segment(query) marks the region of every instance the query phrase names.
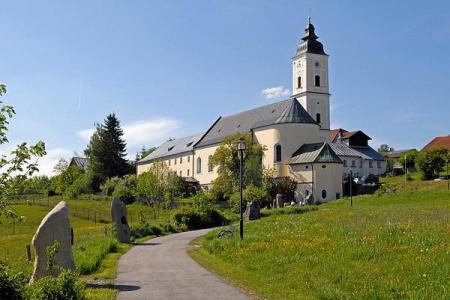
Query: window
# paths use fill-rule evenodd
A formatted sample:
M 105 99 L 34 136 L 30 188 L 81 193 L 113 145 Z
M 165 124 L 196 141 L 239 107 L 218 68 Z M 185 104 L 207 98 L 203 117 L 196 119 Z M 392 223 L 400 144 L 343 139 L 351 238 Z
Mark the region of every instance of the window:
M 302 86 L 301 80 L 301 76 L 298 76 L 297 87 L 297 88 L 301 88 Z
M 310 167 L 307 165 L 306 164 L 305 169 L 308 169 Z
M 356 167 L 356 161 L 354 160 L 352 160 L 352 167 Z
M 171 166 L 171 160 L 169 158 L 168 163 L 168 165 Z
M 321 123 L 321 117 L 320 113 L 317 113 L 316 116 L 316 121 L 317 123 Z
M 187 157 L 187 162 L 190 162 L 190 156 Z
M 180 157 L 180 164 L 182 164 L 182 157 Z
M 191 170 L 187 169 L 187 176 L 190 176 L 190 171 Z
M 326 168 L 326 165 L 322 165 L 322 168 Z
M 320 77 L 321 76 L 317 75 L 315 77 L 315 85 L 316 87 L 320 87 Z
M 322 190 L 322 198 L 325 199 L 326 199 L 326 195 L 327 196 L 326 190 Z
M 197 158 L 197 173 L 201 173 L 201 158 L 199 158 L 201 157 Z
M 282 146 L 280 144 L 276 144 L 278 145 L 275 145 L 275 149 L 274 162 L 281 162 L 282 160 Z
M 174 161 L 174 165 L 177 165 L 177 158 L 175 158 Z
M 362 168 L 363 166 L 363 160 L 360 160 L 359 168 Z
M 208 160 L 208 172 L 212 172 L 213 171 L 213 167 L 211 162 L 212 156 L 213 155 L 209 155 Z
M 347 160 L 344 160 L 343 162 L 343 166 L 346 167 L 347 167 Z
M 381 161 L 377 161 L 377 168 L 380 169 L 381 169 Z
M 182 171 L 180 169 L 179 174 L 179 176 L 182 177 Z
M 369 168 L 373 168 L 373 162 L 371 159 L 369 162 Z
M 316 68 L 317 67 L 319 67 L 319 62 L 317 60 L 315 63 Z

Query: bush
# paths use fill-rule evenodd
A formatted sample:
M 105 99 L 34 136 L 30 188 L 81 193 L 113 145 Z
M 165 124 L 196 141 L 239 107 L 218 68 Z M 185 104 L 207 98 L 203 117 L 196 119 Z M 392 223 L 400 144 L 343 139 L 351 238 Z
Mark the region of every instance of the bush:
M 92 178 L 88 173 L 84 173 L 80 175 L 79 175 L 77 179 L 66 189 L 65 193 L 68 197 L 73 198 L 77 198 L 82 194 L 87 194 L 92 192 Z
M 38 300 L 44 300 L 51 299 L 58 300 L 69 299 L 73 300 L 84 299 L 84 294 L 85 286 L 83 282 L 78 278 L 77 274 L 71 271 L 67 270 L 63 270 L 58 277 L 45 277 L 38 280 L 25 288 L 25 299 Z
M 242 210 L 245 211 L 248 202 L 252 202 L 257 203 L 261 206 L 267 205 L 270 201 L 270 197 L 267 191 L 263 188 L 254 186 L 255 185 L 249 185 L 244 189 L 243 194 L 243 205 Z M 230 198 L 231 205 L 232 209 L 235 213 L 239 213 L 240 201 L 240 193 L 238 192 L 233 194 Z
M 218 226 L 222 226 L 229 221 L 216 209 L 209 206 L 200 208 L 190 207 L 184 207 L 182 208 L 174 214 L 174 219 L 177 226 L 183 227 L 190 230 L 193 229 L 199 229 L 213 227 Z
M 138 225 L 131 228 L 131 236 L 135 238 L 138 238 L 153 235 L 158 236 L 162 234 L 163 230 L 159 227 L 154 225 L 150 225 L 147 221 L 145 217 L 143 210 L 139 211 L 139 220 Z
M 445 165 L 446 160 L 448 157 L 448 149 L 444 148 L 435 148 L 419 154 L 416 160 L 422 176 L 421 176 L 423 180 L 427 180 L 437 178 Z
M 121 179 L 119 177 L 115 176 L 116 177 L 109 178 L 105 181 L 101 187 L 101 191 L 102 191 L 104 195 L 111 196 L 112 196 L 113 193 L 116 187 L 119 183 Z
M 112 194 L 114 197 L 118 198 L 124 202 L 124 203 L 129 204 L 133 203 L 135 201 L 136 189 L 136 177 L 133 175 L 128 175 L 123 177 L 123 178 L 119 180 Z
M 25 275 L 20 272 L 14 272 L 6 265 L 0 261 L 0 299 L 11 299 L 13 300 L 22 298 L 22 288 L 26 283 Z

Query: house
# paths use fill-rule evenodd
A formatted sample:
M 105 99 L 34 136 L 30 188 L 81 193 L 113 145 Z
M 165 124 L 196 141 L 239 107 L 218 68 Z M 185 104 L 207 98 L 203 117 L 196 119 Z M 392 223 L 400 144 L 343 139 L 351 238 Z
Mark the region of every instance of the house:
M 137 163 L 137 175 L 148 171 L 153 162 L 162 161 L 172 170 L 182 177 L 193 177 L 205 188 L 210 187 L 214 179 L 218 176 L 217 169 L 211 166 L 210 161 L 213 154 L 227 136 L 238 133 L 250 133 L 254 141 L 266 147 L 262 161 L 263 166 L 274 170 L 276 177 L 288 176 L 295 179 L 297 183 L 296 199 L 301 202 L 312 196 L 315 201 L 326 202 L 342 197 L 342 183 L 343 175 L 353 168 L 362 175 L 370 172 L 378 174 L 384 173 L 385 167 L 384 158 L 368 146 L 367 142 L 370 138 L 360 131 L 352 133 L 345 132 L 342 136 L 342 141 L 333 143 L 330 138 L 330 103 L 328 61 L 329 55 L 325 53 L 324 48 L 315 33 L 315 29 L 309 18 L 304 36 L 298 46 L 292 61 L 292 95 L 287 99 L 234 114 L 217 118 L 204 133 L 168 141 L 160 146 L 152 153 Z M 358 166 L 362 161 L 364 168 Z M 344 167 L 345 162 L 351 165 Z M 355 160 L 355 168 L 352 161 Z
M 449 150 L 450 150 L 450 135 L 446 136 L 436 137 L 434 139 L 422 148 L 420 152 L 428 151 L 429 150 L 435 148 L 445 148 Z
M 75 166 L 81 170 L 82 171 L 86 171 L 88 167 L 89 161 L 89 159 L 88 158 L 80 157 L 73 157 L 70 162 L 69 164 L 69 168 L 71 166 Z
M 400 159 L 405 156 L 409 152 L 413 151 L 417 151 L 418 150 L 412 148 L 412 149 L 399 150 L 387 152 L 385 152 L 379 153 L 384 156 L 386 160 L 390 159 L 391 160 L 393 164 L 392 169 L 393 167 L 393 174 L 403 174 L 405 171 L 405 166 L 404 166 L 400 163 Z M 409 173 L 414 173 L 417 171 L 415 167 L 416 166 L 411 166 L 407 168 L 406 172 Z
M 372 139 L 366 134 L 360 130 L 356 131 L 347 131 L 344 129 L 340 128 L 338 129 L 334 129 L 330 131 L 330 135 L 331 147 L 343 162 L 343 176 L 345 177 L 352 172 L 352 176 L 358 178 L 371 175 L 379 176 L 385 174 L 386 170 L 386 158 L 369 146 L 368 141 Z

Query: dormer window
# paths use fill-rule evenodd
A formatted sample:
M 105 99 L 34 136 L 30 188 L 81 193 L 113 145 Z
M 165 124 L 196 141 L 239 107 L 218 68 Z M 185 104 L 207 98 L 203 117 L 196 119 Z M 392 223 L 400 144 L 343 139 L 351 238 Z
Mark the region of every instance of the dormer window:
M 175 147 L 173 146 L 172 146 L 168 148 L 168 151 L 170 151 Z

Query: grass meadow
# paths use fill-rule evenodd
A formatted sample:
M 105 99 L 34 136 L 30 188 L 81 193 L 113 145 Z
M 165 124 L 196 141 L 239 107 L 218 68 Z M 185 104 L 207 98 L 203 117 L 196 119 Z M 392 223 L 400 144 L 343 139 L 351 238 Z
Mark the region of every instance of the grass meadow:
M 117 259 L 132 246 L 119 243 L 110 236 L 111 230 L 110 201 L 102 198 L 92 198 L 94 199 L 67 200 L 70 213 L 70 221 L 74 231 L 74 242 L 73 251 L 77 269 L 86 281 L 92 280 L 115 279 Z M 12 206 L 18 214 L 25 217 L 24 221 L 17 223 L 10 219 L 0 218 L 0 260 L 31 277 L 32 263 L 27 261 L 26 252 L 26 245 L 30 245 L 32 237 L 44 216 L 62 199 L 57 197 L 51 198 L 30 198 L 25 205 L 23 200 Z M 127 206 L 130 225 L 133 226 L 139 222 L 139 216 L 141 212 L 153 224 L 162 224 L 170 222 L 170 212 L 151 208 L 137 204 Z M 88 288 L 86 294 L 87 299 L 114 299 L 117 292 L 113 288 L 92 289 Z
M 450 193 L 445 182 L 424 182 L 417 180 L 407 182 L 399 178 L 382 179 L 395 189 L 397 193 L 353 197 L 353 208 L 347 198 L 319 206 L 318 210 L 300 214 L 273 215 L 246 224 L 244 240 L 240 241 L 236 232 L 234 238 L 217 238 L 217 232 L 212 232 L 194 243 L 200 245 L 190 253 L 199 263 L 221 275 L 231 282 L 259 298 L 266 299 L 447 299 L 450 293 Z

